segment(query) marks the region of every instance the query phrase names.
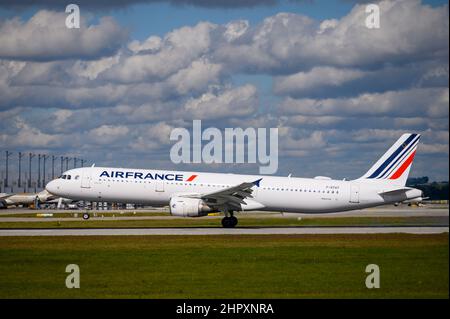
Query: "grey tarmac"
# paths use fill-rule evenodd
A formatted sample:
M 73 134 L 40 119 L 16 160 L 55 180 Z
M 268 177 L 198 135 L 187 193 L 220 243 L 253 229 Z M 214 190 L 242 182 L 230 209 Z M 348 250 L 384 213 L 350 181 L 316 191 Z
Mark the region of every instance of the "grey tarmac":
M 0 229 L 0 237 L 3 236 L 135 236 L 158 235 L 275 235 L 291 235 L 314 234 L 381 234 L 394 233 L 417 234 L 436 234 L 449 232 L 449 227 L 440 227 L 442 226 L 433 227 L 428 226 L 418 227 L 414 226 L 410 227 L 402 227 L 278 227 L 273 227 L 259 228 L 255 227 L 230 229 L 222 228 L 156 228 L 113 229 Z

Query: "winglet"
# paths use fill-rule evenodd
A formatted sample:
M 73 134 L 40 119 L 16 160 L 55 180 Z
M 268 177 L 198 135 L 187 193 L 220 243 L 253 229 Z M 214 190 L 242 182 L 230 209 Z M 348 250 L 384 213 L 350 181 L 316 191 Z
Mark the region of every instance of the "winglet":
M 260 187 L 260 183 L 262 179 L 263 178 L 261 178 L 251 183 L 258 187 Z

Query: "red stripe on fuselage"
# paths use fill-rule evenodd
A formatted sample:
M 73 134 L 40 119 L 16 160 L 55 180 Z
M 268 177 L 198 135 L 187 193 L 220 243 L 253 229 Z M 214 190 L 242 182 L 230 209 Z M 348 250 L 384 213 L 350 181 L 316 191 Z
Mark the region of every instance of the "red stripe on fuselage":
M 194 180 L 198 175 L 191 175 L 186 181 L 190 182 Z
M 399 168 L 390 178 L 391 179 L 396 179 L 400 177 L 404 172 L 411 164 L 414 158 L 416 151 L 414 151 L 408 158 Z

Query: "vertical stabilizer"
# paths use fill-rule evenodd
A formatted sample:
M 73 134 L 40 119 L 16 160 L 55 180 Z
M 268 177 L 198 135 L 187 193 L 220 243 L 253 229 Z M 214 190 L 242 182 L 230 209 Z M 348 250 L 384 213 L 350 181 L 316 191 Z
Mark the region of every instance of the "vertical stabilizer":
M 413 134 L 409 133 L 407 134 L 403 134 L 397 141 L 360 179 L 379 180 L 383 180 L 392 184 L 404 186 L 408 177 L 420 138 L 420 134 Z

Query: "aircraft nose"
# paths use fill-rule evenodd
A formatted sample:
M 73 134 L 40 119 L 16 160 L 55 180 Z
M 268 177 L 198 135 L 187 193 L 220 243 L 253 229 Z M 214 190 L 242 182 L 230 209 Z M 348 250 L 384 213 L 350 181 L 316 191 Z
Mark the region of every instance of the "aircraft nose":
M 57 181 L 55 180 L 48 182 L 47 185 L 45 187 L 46 190 L 50 193 L 54 195 L 58 195 L 59 188 L 60 188 Z

